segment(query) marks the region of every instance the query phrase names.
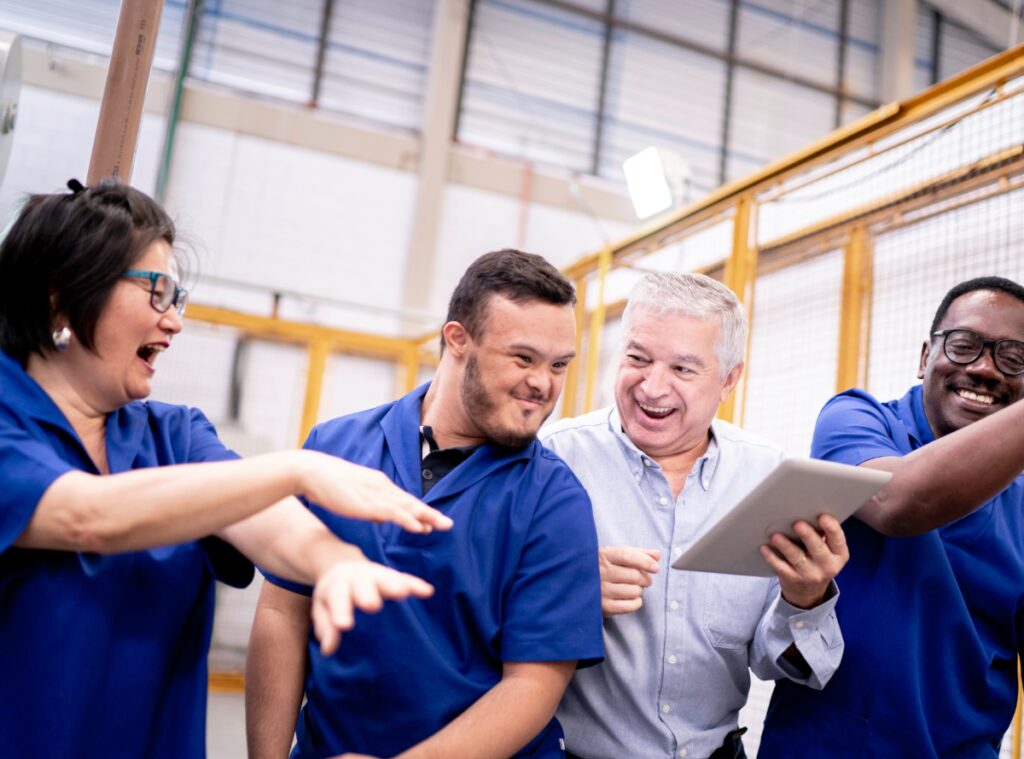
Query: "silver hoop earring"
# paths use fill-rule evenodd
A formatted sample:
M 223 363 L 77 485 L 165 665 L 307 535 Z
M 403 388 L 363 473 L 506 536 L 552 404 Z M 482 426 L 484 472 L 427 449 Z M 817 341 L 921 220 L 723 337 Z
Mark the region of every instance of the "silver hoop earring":
M 59 330 L 53 332 L 52 338 L 55 348 L 59 351 L 65 350 L 71 342 L 72 334 L 71 330 L 66 325 Z

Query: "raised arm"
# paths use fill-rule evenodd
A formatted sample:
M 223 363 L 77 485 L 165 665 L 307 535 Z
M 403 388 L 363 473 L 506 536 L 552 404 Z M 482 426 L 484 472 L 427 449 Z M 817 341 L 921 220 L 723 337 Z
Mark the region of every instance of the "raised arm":
M 864 461 L 861 466 L 892 472 L 894 476 L 875 496 L 858 511 L 856 516 L 877 531 L 887 535 L 906 536 L 922 534 L 967 515 L 1006 488 L 1024 469 L 1024 403 L 1015 403 L 1007 408 L 942 437 L 904 456 L 886 456 Z
M 451 520 L 394 486 L 382 473 L 313 451 L 287 451 L 240 460 L 158 467 L 105 476 L 73 471 L 62 474 L 46 489 L 24 531 L 14 544 L 19 547 L 112 553 L 182 542 L 209 535 L 256 513 L 293 494 L 304 495 L 331 510 L 348 517 L 393 522 L 414 533 L 449 528 Z

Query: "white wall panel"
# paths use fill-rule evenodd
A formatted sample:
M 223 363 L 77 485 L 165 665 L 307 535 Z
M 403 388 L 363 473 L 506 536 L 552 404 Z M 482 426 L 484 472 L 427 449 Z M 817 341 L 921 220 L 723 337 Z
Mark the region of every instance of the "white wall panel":
M 932 73 L 936 52 L 934 46 L 934 28 L 936 21 L 936 14 L 925 2 L 919 2 L 917 6 L 917 18 L 915 30 L 914 79 L 915 90 L 922 90 L 933 84 Z
M 121 3 L 117 0 L 5 0 L 0 5 L 0 28 L 19 33 L 29 37 L 50 42 L 100 55 L 109 56 L 111 50 Z M 185 0 L 166 0 L 162 13 L 154 60 L 154 67 L 170 70 L 176 68 L 186 4 Z
M 615 4 L 615 15 L 625 20 L 723 52 L 727 49 L 730 4 L 721 0 L 617 0 Z
M 692 171 L 691 181 L 695 197 L 705 193 L 718 185 L 726 67 L 723 61 L 659 41 L 639 33 L 619 32 L 614 36 L 609 68 L 601 175 L 622 178 L 622 161 L 649 146 L 673 149 L 685 158 Z
M 495 150 L 500 153 L 583 171 L 590 169 L 603 39 L 603 24 L 529 0 L 479 0 L 473 19 L 458 134 L 459 141 Z
M 742 176 L 749 168 L 783 156 L 830 132 L 834 124 L 835 108 L 834 97 L 800 85 L 770 77 L 739 66 L 735 72 L 734 107 L 733 111 L 735 123 L 731 131 L 730 148 L 730 177 Z
M 403 272 L 416 178 L 413 174 L 254 137 L 186 124 L 182 128 L 167 205 L 180 218 L 183 229 L 195 229 L 206 252 L 202 259 L 203 271 L 219 278 L 270 285 L 323 297 L 390 308 L 400 307 L 401 288 L 397 284 Z M 375 314 L 353 314 L 343 326 L 372 331 L 386 331 Z
M 431 310 L 443 320 L 451 293 L 459 279 L 471 262 L 484 253 L 505 247 L 517 247 L 520 231 L 520 202 L 513 198 L 459 185 L 449 185 L 446 191 L 434 279 L 431 289 Z M 534 204 L 529 207 L 525 220 L 525 237 L 522 244 L 524 250 L 542 255 L 557 266 L 563 266 L 588 253 L 594 252 L 606 243 L 623 237 L 633 229 L 624 224 L 594 219 L 582 211 L 578 213 Z
M 881 26 L 882 21 L 881 0 L 850 0 L 848 20 L 844 86 L 847 92 L 866 98 L 879 99 Z
M 394 362 L 347 355 L 334 355 L 329 359 L 325 375 L 319 417 L 321 421 L 375 407 L 390 402 L 400 395 L 396 383 L 398 368 Z
M 377 0 L 335 0 L 328 39 L 320 101 L 321 105 L 349 114 L 414 130 L 420 127 L 427 75 L 435 0 L 391 0 L 383 4 Z
M 274 0 L 210 0 L 205 5 L 194 48 L 191 75 L 212 82 L 302 102 L 310 99 L 323 0 L 290 0 L 286 3 L 279 3 Z
M 56 92 L 23 84 L 18 105 L 18 117 L 14 141 L 6 173 L 0 186 L 0 214 L 5 222 L 15 205 L 25 193 L 55 192 L 63 190 L 68 179 L 75 177 L 84 182 L 86 178 L 99 111 L 99 102 L 90 99 Z M 162 117 L 144 113 L 140 127 L 132 183 L 144 191 L 152 193 L 163 140 L 164 122 Z
M 939 72 L 942 80 L 983 61 L 1000 51 L 984 40 L 975 32 L 968 30 L 953 22 L 948 20 L 943 23 Z
M 814 2 L 807 0 L 742 0 L 740 4 L 737 50 L 737 55 L 743 59 L 772 66 L 784 72 L 795 74 L 833 88 L 837 80 L 837 63 L 839 16 L 839 0 L 821 0 Z

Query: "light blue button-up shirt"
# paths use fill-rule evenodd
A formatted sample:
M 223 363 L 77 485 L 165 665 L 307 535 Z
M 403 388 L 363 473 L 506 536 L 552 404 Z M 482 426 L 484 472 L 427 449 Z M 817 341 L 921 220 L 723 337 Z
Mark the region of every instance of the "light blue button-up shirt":
M 695 463 L 678 498 L 673 498 L 669 484 L 657 463 L 637 448 L 622 431 L 617 410 L 613 407 L 554 424 L 541 432 L 541 440 L 567 462 L 591 496 L 600 545 L 661 549 L 660 570 L 644 593 L 640 611 L 604 619 L 606 659 L 602 664 L 576 673 L 557 713 L 565 732 L 567 750 L 588 759 L 621 759 L 625 757 L 708 757 L 737 726 L 738 712 L 747 700 L 751 670 L 762 679 L 788 678 L 815 688 L 823 688 L 840 662 L 843 642 L 834 611 L 837 593 L 813 610 L 801 610 L 782 600 L 777 579 L 673 570 L 669 565 L 783 460 L 784 454 L 776 445 L 716 419 L 707 453 Z M 804 678 L 781 655 L 794 642 L 812 672 Z

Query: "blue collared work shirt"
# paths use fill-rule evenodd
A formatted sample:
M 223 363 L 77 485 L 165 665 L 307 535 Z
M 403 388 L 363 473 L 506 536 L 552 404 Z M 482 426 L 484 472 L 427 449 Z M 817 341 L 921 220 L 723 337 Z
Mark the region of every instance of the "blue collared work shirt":
M 843 664 L 821 693 L 781 683 L 776 689 L 766 721 L 759 757 L 789 757 L 797 745 L 806 756 L 902 758 L 955 757 L 995 757 L 1014 712 L 1017 695 L 1017 660 L 1024 645 L 1024 475 L 990 501 L 962 519 L 915 537 L 886 537 L 855 518 L 845 524 L 852 558 L 837 578 L 844 590 L 836 610 L 848 640 Z M 812 445 L 813 456 L 854 465 L 877 458 L 904 455 L 934 440 L 923 406 L 921 386 L 913 387 L 901 400 L 882 403 L 863 391 L 851 390 L 832 398 L 819 415 Z
M 737 712 L 745 704 L 749 688 L 749 668 L 763 679 L 801 676 L 780 656 L 794 642 L 812 670 L 806 682 L 818 688 L 832 675 L 842 655 L 842 639 L 834 613 L 835 596 L 810 611 L 799 610 L 781 599 L 777 579 L 674 570 L 669 565 L 783 460 L 779 447 L 716 419 L 708 451 L 694 466 L 678 498 L 673 498 L 669 484 L 657 463 L 638 449 L 624 433 L 614 406 L 553 425 L 542 432 L 542 440 L 568 463 L 592 497 L 600 545 L 661 549 L 660 570 L 643 594 L 643 607 L 637 612 L 609 617 L 604 622 L 606 657 L 604 664 L 576 674 L 557 714 L 566 732 L 567 749 L 587 759 L 620 759 L 624 757 L 707 757 L 737 725 Z
M 453 530 L 411 534 L 392 524 L 381 525 L 341 518 L 315 505 L 310 508 L 341 538 L 359 546 L 370 560 L 422 577 L 436 586 L 434 597 L 386 604 L 378 615 L 357 614 L 355 629 L 345 634 L 338 652 L 325 658 L 311 635 L 308 647 L 310 669 L 306 684 L 307 703 L 299 717 L 295 755 L 307 758 L 353 752 L 391 757 L 441 730 L 500 681 L 503 662 L 580 661 L 584 666 L 603 657 L 596 535 L 587 494 L 563 462 L 535 441 L 515 450 L 485 443 L 446 475 L 422 499 L 454 519 Z M 331 421 L 316 427 L 305 445 L 381 471 L 409 493 L 422 495 L 420 415 L 427 384 L 394 403 Z M 561 729 L 554 718 L 517 756 L 560 757 Z M 300 593 L 304 589 L 268 575 L 269 580 Z
M 8 356 L 0 352 L 0 557 L 0 757 L 111 757 L 169 759 L 205 756 L 206 658 L 212 627 L 215 575 L 232 577 L 242 586 L 252 577 L 252 566 L 231 548 L 215 539 L 112 555 L 12 548 L 28 524 L 42 495 L 56 479 L 74 469 L 96 474 L 96 469 L 70 424 L 46 393 Z M 108 415 L 106 427 L 107 460 L 112 473 L 167 464 L 221 460 L 235 457 L 217 438 L 212 426 L 198 410 L 164 404 L 134 402 Z

